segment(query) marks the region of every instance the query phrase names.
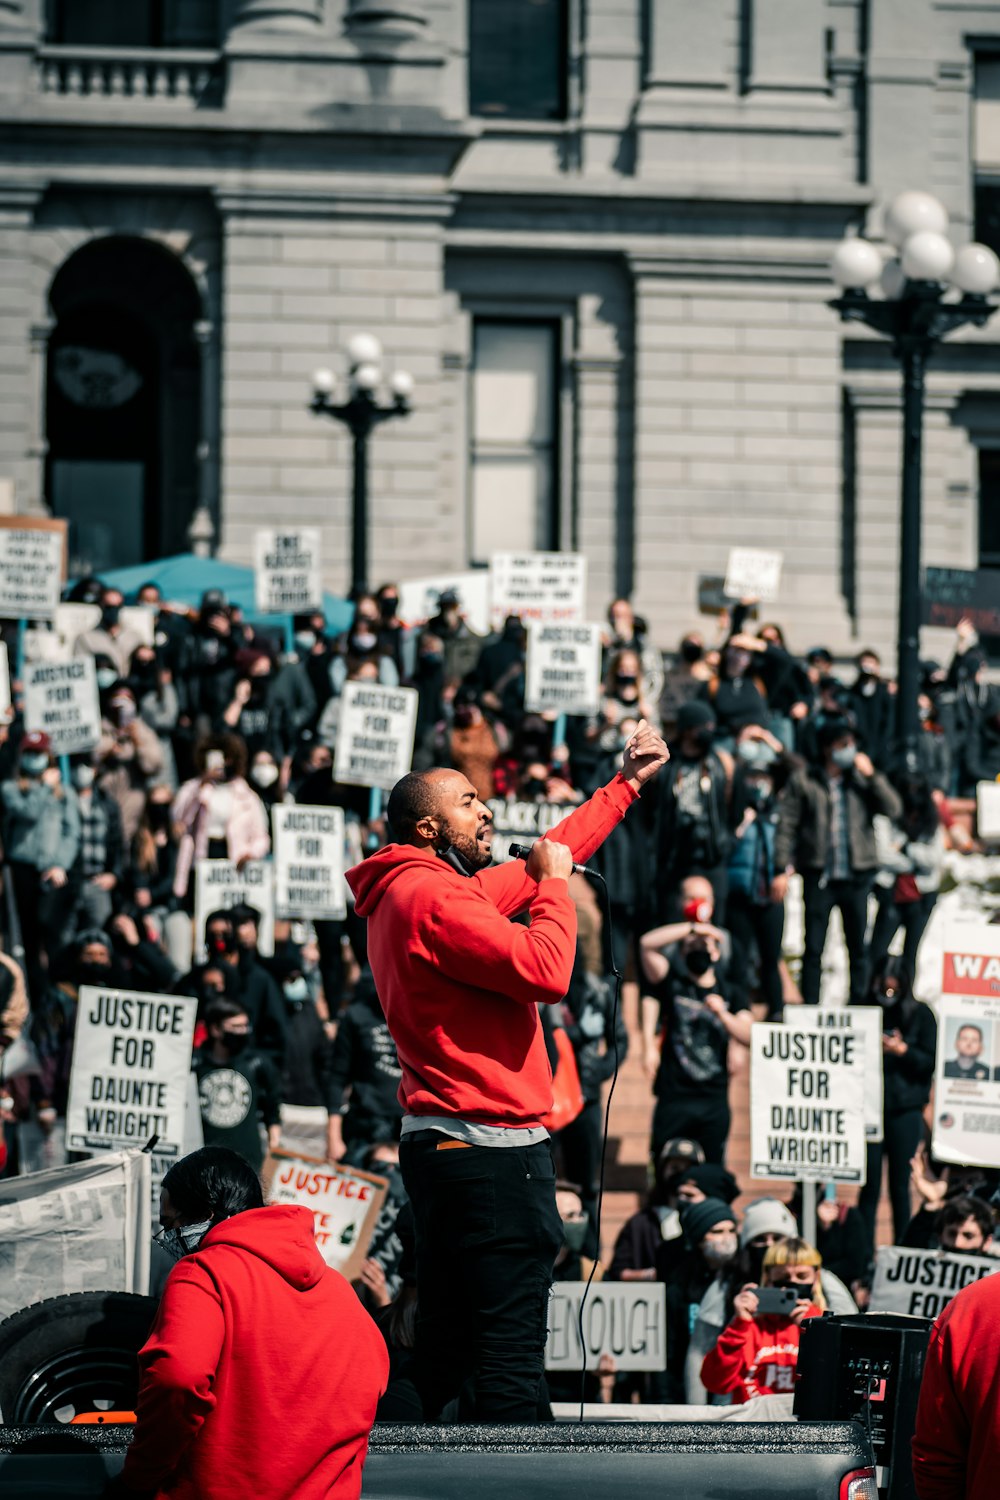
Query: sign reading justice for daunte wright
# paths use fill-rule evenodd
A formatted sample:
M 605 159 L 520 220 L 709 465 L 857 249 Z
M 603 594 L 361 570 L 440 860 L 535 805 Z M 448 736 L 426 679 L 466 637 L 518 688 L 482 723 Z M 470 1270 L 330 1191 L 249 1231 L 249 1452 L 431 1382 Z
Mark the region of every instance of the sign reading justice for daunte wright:
M 334 779 L 341 783 L 389 790 L 411 769 L 418 695 L 415 689 L 386 687 L 373 682 L 347 681 L 343 688 L 335 754 Z
M 852 1030 L 805 1030 L 790 1024 L 757 1023 L 751 1031 L 751 1177 L 771 1180 L 864 1182 L 866 1173 L 864 1033 Z

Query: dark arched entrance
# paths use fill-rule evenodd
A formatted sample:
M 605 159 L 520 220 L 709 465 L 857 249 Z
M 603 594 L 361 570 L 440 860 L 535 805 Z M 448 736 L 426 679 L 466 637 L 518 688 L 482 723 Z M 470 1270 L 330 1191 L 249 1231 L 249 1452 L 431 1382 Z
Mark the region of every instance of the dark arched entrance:
M 46 393 L 47 497 L 52 513 L 70 521 L 70 566 L 73 573 L 122 566 L 185 550 L 185 532 L 197 503 L 201 371 L 195 328 L 202 314 L 196 285 L 177 257 L 147 239 L 111 236 L 85 245 L 62 266 L 51 285 L 50 302 L 56 323 L 49 345 Z

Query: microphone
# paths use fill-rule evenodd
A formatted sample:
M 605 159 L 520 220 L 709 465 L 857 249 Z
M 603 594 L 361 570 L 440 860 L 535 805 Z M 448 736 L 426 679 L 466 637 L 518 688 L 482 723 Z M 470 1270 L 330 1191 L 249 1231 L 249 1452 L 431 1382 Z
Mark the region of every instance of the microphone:
M 509 857 L 526 861 L 530 856 L 534 845 L 525 845 L 513 843 L 508 848 Z M 598 872 L 578 863 L 573 863 L 572 868 L 573 872 L 581 875 L 594 876 L 600 876 Z

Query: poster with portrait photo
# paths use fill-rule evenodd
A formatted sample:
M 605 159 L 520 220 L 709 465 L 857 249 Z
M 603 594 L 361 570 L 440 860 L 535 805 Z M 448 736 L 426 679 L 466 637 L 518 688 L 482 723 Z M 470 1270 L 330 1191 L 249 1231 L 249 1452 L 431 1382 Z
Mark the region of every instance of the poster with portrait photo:
M 932 1153 L 941 1161 L 986 1166 L 1000 1166 L 1000 1050 L 1000 1001 L 945 995 L 938 1006 L 938 1040 L 935 1083 Z

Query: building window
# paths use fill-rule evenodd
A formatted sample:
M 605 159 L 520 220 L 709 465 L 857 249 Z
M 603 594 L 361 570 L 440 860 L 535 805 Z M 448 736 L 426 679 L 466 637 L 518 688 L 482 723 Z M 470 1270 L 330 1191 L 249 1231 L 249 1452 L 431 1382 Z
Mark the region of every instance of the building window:
M 567 47 L 566 0 L 469 0 L 469 77 L 470 111 L 471 115 L 526 120 L 560 120 L 566 118 L 566 67 Z
M 559 327 L 558 321 L 506 322 L 479 318 L 475 323 L 472 383 L 471 500 L 470 551 L 472 560 L 485 563 L 497 551 L 550 550 L 558 546 L 558 385 Z
M 219 0 L 47 0 L 47 41 L 61 45 L 135 48 L 158 47 L 181 48 L 213 48 L 219 44 Z
M 979 545 L 979 567 L 1000 568 L 1000 448 L 989 448 L 981 447 L 978 452 L 979 482 Z

